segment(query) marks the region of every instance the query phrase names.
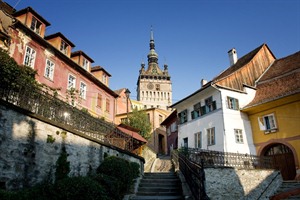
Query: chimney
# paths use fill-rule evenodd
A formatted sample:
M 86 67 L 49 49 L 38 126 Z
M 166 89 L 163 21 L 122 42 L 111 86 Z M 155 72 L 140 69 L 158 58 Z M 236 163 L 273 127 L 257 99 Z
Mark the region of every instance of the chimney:
M 201 79 L 201 87 L 203 87 L 207 82 L 207 80 L 203 79 Z
M 238 60 L 236 50 L 234 47 L 233 49 L 229 50 L 228 53 L 229 58 L 230 62 L 230 66 L 234 65 L 237 61 Z

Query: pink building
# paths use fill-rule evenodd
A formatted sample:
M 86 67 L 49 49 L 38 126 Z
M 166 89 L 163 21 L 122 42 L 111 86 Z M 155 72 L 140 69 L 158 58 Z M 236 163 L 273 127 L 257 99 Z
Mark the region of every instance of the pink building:
M 70 93 L 73 93 L 75 97 L 73 97 L 74 103 L 71 104 L 81 109 L 86 109 L 93 115 L 99 117 L 103 117 L 108 121 L 113 122 L 116 112 L 116 98 L 119 96 L 109 88 L 109 78 L 111 75 L 100 66 L 92 67 L 93 59 L 82 51 L 71 52 L 75 45 L 65 36 L 59 32 L 45 36 L 45 28 L 51 24 L 30 7 L 14 12 L 14 10 L 8 13 L 7 8 L 0 10 L 3 22 L 11 23 L 7 26 L 2 26 L 3 32 L 6 32 L 9 37 L 9 44 L 7 48 L 10 55 L 15 59 L 18 64 L 29 66 L 36 70 L 38 74 L 36 77 L 37 81 L 54 89 L 58 89 L 59 97 L 65 101 L 70 102 Z

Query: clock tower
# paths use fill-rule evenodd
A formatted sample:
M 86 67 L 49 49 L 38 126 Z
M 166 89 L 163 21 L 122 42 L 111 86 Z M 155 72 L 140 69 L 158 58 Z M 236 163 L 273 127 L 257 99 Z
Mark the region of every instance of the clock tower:
M 143 104 L 145 109 L 150 108 L 158 108 L 166 110 L 169 110 L 168 106 L 172 105 L 172 85 L 171 78 L 168 72 L 168 67 L 165 63 L 163 68 L 165 69 L 161 70 L 158 65 L 158 55 L 155 50 L 155 46 L 154 41 L 153 32 L 151 29 L 150 38 L 150 51 L 147 56 L 148 58 L 148 65 L 146 70 L 145 63 L 142 62 L 137 83 L 137 100 Z

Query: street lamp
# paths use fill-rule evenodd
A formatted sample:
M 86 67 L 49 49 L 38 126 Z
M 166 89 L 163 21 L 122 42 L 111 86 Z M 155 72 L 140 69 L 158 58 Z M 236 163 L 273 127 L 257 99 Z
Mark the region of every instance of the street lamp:
M 129 121 L 128 116 L 128 102 L 130 95 L 131 92 L 130 92 L 128 88 L 125 90 L 126 99 L 127 101 L 126 100 L 127 104 L 126 106 L 127 110 L 127 125 Z

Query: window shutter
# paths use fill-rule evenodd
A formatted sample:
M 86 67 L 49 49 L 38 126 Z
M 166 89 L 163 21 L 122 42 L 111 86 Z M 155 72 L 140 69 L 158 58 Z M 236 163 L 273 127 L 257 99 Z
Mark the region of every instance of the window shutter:
M 258 121 L 259 127 L 261 131 L 265 131 L 266 129 L 264 122 L 264 121 L 263 117 L 258 117 Z

